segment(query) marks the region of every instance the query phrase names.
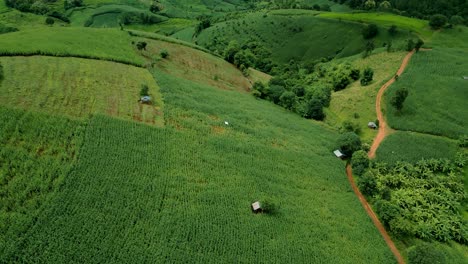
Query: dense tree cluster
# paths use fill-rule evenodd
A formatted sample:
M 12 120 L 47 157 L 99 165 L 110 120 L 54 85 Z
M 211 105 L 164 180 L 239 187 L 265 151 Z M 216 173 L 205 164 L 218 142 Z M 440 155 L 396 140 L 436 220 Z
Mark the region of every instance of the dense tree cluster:
M 402 236 L 415 237 L 426 240 L 435 240 L 443 242 L 452 241 L 468 244 L 468 227 L 459 211 L 459 205 L 466 197 L 463 184 L 462 167 L 466 162 L 466 156 L 459 152 L 454 161 L 443 159 L 422 160 L 415 164 L 401 162 L 392 167 L 382 164 L 374 163 L 358 180 L 358 185 L 363 193 L 370 198 L 379 217 L 389 230 L 396 235 Z M 365 166 L 365 159 L 356 153 L 353 162 L 353 167 Z
M 450 23 L 459 24 L 463 23 L 468 24 L 468 1 L 460 0 L 331 0 L 341 4 L 346 4 L 354 9 L 388 11 L 393 12 L 401 15 L 429 20 L 430 20 L 431 16 L 438 14 L 442 15 L 450 20 Z

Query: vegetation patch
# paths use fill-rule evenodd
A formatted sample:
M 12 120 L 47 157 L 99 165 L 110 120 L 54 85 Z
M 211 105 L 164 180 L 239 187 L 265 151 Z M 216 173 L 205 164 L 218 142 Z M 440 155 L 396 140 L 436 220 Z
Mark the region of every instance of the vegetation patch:
M 0 262 L 9 262 L 18 258 L 16 249 L 21 248 L 27 237 L 26 233 L 37 223 L 39 215 L 54 197 L 71 170 L 76 160 L 82 141 L 85 123 L 61 117 L 57 117 L 6 108 L 1 105 L 0 110 L 0 174 Z
M 377 160 L 390 164 L 395 164 L 399 161 L 416 162 L 422 159 L 439 159 L 444 158 L 453 159 L 455 156 L 458 150 L 457 142 L 446 138 L 417 133 L 397 131 L 386 137 L 385 139 L 377 150 L 376 154 Z
M 406 71 L 389 89 L 386 93 L 385 98 L 387 105 L 387 115 L 388 121 L 391 127 L 399 130 L 406 130 L 445 136 L 457 139 L 462 135 L 466 133 L 466 127 L 468 127 L 468 109 L 465 104 L 468 100 L 467 81 L 462 78 L 466 73 L 468 51 L 459 49 L 435 49 L 431 51 L 420 52 L 414 55 Z M 402 111 L 399 111 L 390 105 L 391 99 L 395 94 L 397 90 L 402 88 L 406 88 L 409 94 L 403 105 Z
M 2 44 L 0 47 L 0 55 L 10 55 L 23 56 L 34 55 L 69 56 L 90 58 L 115 61 L 139 66 L 143 65 L 144 60 L 131 45 L 131 37 L 124 32 L 112 29 L 61 28 L 55 27 L 53 28 L 48 27 L 46 28 L 37 28 L 33 30 L 29 29 L 2 35 Z
M 140 121 L 150 124 L 163 125 L 162 99 L 155 81 L 147 70 L 131 66 L 109 62 L 74 58 L 61 58 L 34 56 L 32 57 L 0 57 L 0 61 L 4 67 L 5 77 L 0 88 L 0 104 L 8 106 L 47 112 L 52 114 L 57 113 L 80 117 L 86 117 L 90 114 L 101 113 L 126 119 Z M 148 85 L 153 101 L 153 105 L 143 105 L 138 103 L 141 84 Z

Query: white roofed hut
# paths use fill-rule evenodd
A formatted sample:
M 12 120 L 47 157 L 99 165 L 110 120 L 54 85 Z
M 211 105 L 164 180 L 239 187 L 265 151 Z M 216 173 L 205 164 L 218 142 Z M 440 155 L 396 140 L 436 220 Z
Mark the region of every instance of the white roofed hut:
M 346 157 L 345 153 L 344 155 L 340 150 L 335 150 L 333 153 L 335 154 L 335 156 L 341 159 L 347 158 Z
M 252 208 L 252 212 L 257 213 L 263 212 L 262 211 L 261 205 L 259 201 L 255 201 L 257 202 L 252 203 L 251 208 Z

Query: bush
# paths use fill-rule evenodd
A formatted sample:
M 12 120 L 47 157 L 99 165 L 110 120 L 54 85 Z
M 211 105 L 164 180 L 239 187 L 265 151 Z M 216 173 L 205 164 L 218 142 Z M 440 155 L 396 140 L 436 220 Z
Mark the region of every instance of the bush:
M 410 51 L 411 51 L 415 48 L 415 44 L 413 40 L 411 39 L 410 38 L 407 42 L 407 49 L 405 50 Z
M 439 29 L 442 27 L 446 24 L 448 20 L 446 16 L 440 14 L 436 14 L 436 15 L 431 16 L 429 23 L 430 27 L 434 29 Z
M 0 25 L 0 34 L 11 33 L 9 32 L 14 32 L 18 31 L 18 29 L 14 27 L 4 26 Z
M 143 41 L 138 41 L 136 45 L 138 50 L 146 50 L 147 43 Z
M 366 68 L 363 73 L 363 75 L 361 79 L 361 85 L 365 86 L 369 84 L 373 79 L 373 75 L 374 73 L 372 69 L 370 68 Z
M 280 97 L 280 104 L 287 109 L 290 110 L 292 109 L 296 101 L 296 97 L 294 93 L 290 91 L 285 91 Z
M 161 58 L 167 58 L 169 55 L 168 51 L 166 50 L 162 50 L 160 53 Z
M 392 36 L 394 36 L 398 33 L 397 26 L 393 25 L 388 29 L 388 33 Z
M 70 8 L 83 6 L 83 0 L 65 0 L 64 3 L 64 9 L 70 9 Z
M 423 242 L 413 247 L 408 250 L 408 257 L 409 263 L 414 264 L 442 264 L 446 263 L 445 255 L 436 248 L 434 244 Z
M 388 228 L 390 227 L 390 224 L 392 220 L 396 218 L 399 214 L 399 208 L 390 202 L 386 200 L 377 200 L 374 205 L 375 212 L 377 213 L 380 219 L 384 225 Z M 384 189 L 384 192 L 388 192 L 388 189 Z
M 353 80 L 355 81 L 359 79 L 360 77 L 360 70 L 358 69 L 352 69 L 349 77 Z
M 351 163 L 352 163 L 353 173 L 355 173 L 357 175 L 362 175 L 367 168 L 369 168 L 369 159 L 367 153 L 363 150 L 357 150 L 353 155 Z
M 458 142 L 459 147 L 465 148 L 468 147 L 468 135 L 463 135 L 459 137 Z M 1 68 L 1 64 L 0 66 Z
M 2 64 L 0 62 L 0 80 L 1 82 L 4 78 L 4 75 L 3 68 Z
M 357 184 L 362 193 L 367 196 L 372 197 L 376 194 L 378 190 L 377 187 L 377 182 L 375 177 L 371 172 L 367 172 L 358 179 Z M 361 164 L 357 167 L 362 166 Z
M 323 111 L 323 102 L 315 98 L 313 98 L 303 105 L 303 114 L 302 112 L 303 117 L 310 119 L 311 118 L 317 120 L 322 120 L 326 117 Z
M 349 157 L 351 157 L 355 151 L 360 150 L 361 148 L 361 141 L 359 137 L 356 133 L 352 132 L 348 132 L 343 134 L 338 138 L 337 143 L 338 147 L 341 151 L 344 154 Z
M 360 126 L 356 123 L 347 120 L 343 122 L 341 127 L 340 130 L 342 133 L 349 132 L 353 132 L 357 134 L 360 134 L 361 130 Z
M 149 96 L 149 88 L 146 84 L 142 84 L 144 85 L 141 85 L 140 96 Z
M 54 20 L 53 18 L 49 17 L 47 17 L 45 21 L 46 24 L 49 25 L 53 25 L 55 21 Z
M 362 34 L 365 40 L 366 39 L 370 39 L 376 37 L 378 33 L 378 28 L 376 24 L 369 24 L 369 25 L 363 28 Z

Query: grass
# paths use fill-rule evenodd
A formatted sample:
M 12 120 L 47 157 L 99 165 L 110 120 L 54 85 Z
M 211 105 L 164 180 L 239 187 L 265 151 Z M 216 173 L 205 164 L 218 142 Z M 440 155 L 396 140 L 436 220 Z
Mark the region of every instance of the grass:
M 109 62 L 75 58 L 61 58 L 34 56 L 32 57 L 0 57 L 0 61 L 4 68 L 5 77 L 0 86 L 0 104 L 7 106 L 46 112 L 52 114 L 56 113 L 71 116 L 86 117 L 90 114 L 101 113 L 129 120 L 134 120 L 156 125 L 163 125 L 162 108 L 162 99 L 157 86 L 150 73 L 145 69 Z M 143 105 L 137 102 L 142 83 L 149 86 L 154 105 Z
M 256 82 L 260 82 L 264 84 L 267 84 L 270 80 L 272 77 L 272 76 L 257 70 L 253 68 L 249 68 L 248 71 L 248 78 L 252 84 Z
M 379 148 L 377 149 L 376 156 L 377 161 L 385 162 L 392 165 L 399 161 L 405 161 L 414 163 L 422 159 L 441 159 L 445 158 L 449 159 L 453 159 L 458 150 L 457 142 L 446 138 L 416 133 L 398 131 L 385 138 Z
M 185 28 L 192 27 L 196 22 L 192 20 L 180 18 L 173 18 L 166 21 L 157 24 L 151 25 L 130 25 L 126 26 L 126 28 L 136 30 L 152 32 L 168 36 L 185 29 Z
M 414 32 L 421 36 L 426 41 L 430 40 L 433 33 L 429 28 L 428 21 L 412 18 L 397 15 L 388 13 L 339 13 L 328 12 L 322 13 L 318 17 L 352 21 L 363 23 L 374 23 L 381 26 L 385 27 L 389 27 L 393 25 L 397 26 L 397 28 L 406 30 Z
M 81 145 L 85 127 L 82 122 L 61 117 L 56 117 L 23 111 L 9 109 L 4 106 L 0 106 L 0 170 L 0 262 L 5 263 L 5 259 L 13 253 L 25 241 L 24 233 L 36 223 L 38 216 L 54 196 L 72 168 Z
M 466 129 L 468 126 L 468 108 L 465 106 L 468 99 L 468 94 L 466 90 L 468 82 L 462 78 L 466 73 L 468 51 L 461 49 L 449 49 L 435 48 L 434 50 L 415 54 L 409 64 L 408 68 L 395 84 L 390 87 L 385 96 L 387 107 L 387 118 L 391 127 L 400 130 L 405 130 L 457 138 L 461 135 L 466 134 Z M 404 87 L 409 90 L 409 95 L 404 104 L 403 110 L 399 114 L 393 107 L 389 105 L 389 100 L 394 94 L 396 90 Z
M 313 61 L 328 56 L 339 58 L 357 54 L 364 50 L 367 41 L 363 39 L 361 32 L 364 25 L 316 17 L 314 11 L 300 11 L 295 15 L 285 15 L 292 10 L 274 12 L 267 14 L 260 12 L 248 14 L 240 18 L 219 23 L 205 30 L 199 35 L 197 40 L 199 44 L 217 51 L 222 54 L 229 41 L 236 40 L 241 44 L 248 41 L 255 41 L 272 52 L 272 60 L 281 63 L 287 63 L 291 60 L 302 61 Z M 386 30 L 382 30 L 374 41 L 376 47 L 382 47 L 383 43 L 388 43 L 391 39 Z M 393 40 L 394 47 L 400 47 L 404 41 L 409 36 L 407 32 L 401 31 Z
M 217 57 L 198 50 L 192 49 L 182 45 L 156 40 L 147 40 L 148 44 L 147 51 L 148 54 L 160 54 L 161 51 L 166 50 L 170 55 L 165 59 L 159 59 L 155 64 L 156 67 L 176 77 L 188 79 L 201 84 L 206 84 L 228 90 L 234 90 L 244 92 L 250 89 L 251 84 L 249 82 L 236 67 Z
M 375 99 L 381 86 L 391 78 L 400 66 L 403 58 L 407 52 L 394 52 L 390 53 L 382 51 L 366 58 L 359 56 L 351 57 L 339 61 L 342 62 L 349 62 L 362 71 L 367 67 L 374 69 L 374 80 L 369 86 L 361 86 L 359 81 L 353 83 L 347 88 L 341 91 L 332 93 L 332 99 L 329 107 L 326 111 L 326 123 L 332 126 L 337 127 L 341 126 L 344 121 L 350 121 L 357 124 L 361 130 L 361 139 L 365 142 L 371 142 L 376 135 L 377 131 L 369 129 L 367 126 L 368 122 L 377 120 L 375 108 Z
M 235 261 L 246 262 L 304 262 L 345 263 L 354 262 L 377 263 L 392 263 L 393 256 L 354 195 L 343 172 L 345 165 L 331 154 L 336 136 L 334 132 L 316 122 L 305 120 L 270 103 L 256 100 L 248 94 L 222 90 L 177 78 L 156 70 L 156 77 L 163 89 L 167 110 L 166 127 L 161 129 L 113 119 L 103 116 L 96 116 L 90 120 L 76 167 L 64 183 L 60 192 L 38 218 L 37 222 L 25 235 L 25 240 L 15 253 L 19 261 L 62 262 L 166 262 L 218 263 Z M 266 198 L 274 200 L 279 207 L 278 215 L 252 214 L 249 207 L 252 200 Z M 231 124 L 226 127 L 223 120 L 228 120 Z
M 132 38 L 125 32 L 114 29 L 69 28 L 47 27 L 19 31 L 2 35 L 0 50 L 0 55 L 40 55 L 65 56 L 72 56 L 101 59 L 114 61 L 141 66 L 146 61 L 137 53 L 136 48 L 131 45 Z

